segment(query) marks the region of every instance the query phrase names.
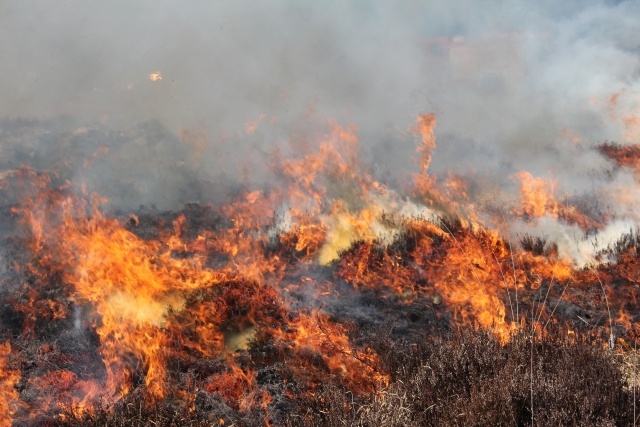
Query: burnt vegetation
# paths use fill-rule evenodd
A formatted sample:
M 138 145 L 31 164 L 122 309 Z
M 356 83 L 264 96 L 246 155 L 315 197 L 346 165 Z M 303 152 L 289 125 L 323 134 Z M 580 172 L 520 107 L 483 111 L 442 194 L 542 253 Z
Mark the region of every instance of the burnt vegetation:
M 636 144 L 632 145 L 624 145 L 614 142 L 604 142 L 596 146 L 596 149 L 602 154 L 614 162 L 619 166 L 626 167 L 630 167 L 636 169 L 640 166 L 640 145 Z

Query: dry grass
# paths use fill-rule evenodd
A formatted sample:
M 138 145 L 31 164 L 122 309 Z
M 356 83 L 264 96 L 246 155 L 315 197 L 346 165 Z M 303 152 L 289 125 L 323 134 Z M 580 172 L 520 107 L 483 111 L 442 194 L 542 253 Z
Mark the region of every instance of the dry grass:
M 327 387 L 319 399 L 288 418 L 287 426 L 335 426 L 344 425 L 365 426 L 394 425 L 413 426 L 531 426 L 531 388 L 532 384 L 535 412 L 533 417 L 535 426 L 632 426 L 633 411 L 632 396 L 621 372 L 620 359 L 600 345 L 583 340 L 572 341 L 548 340 L 533 342 L 533 372 L 530 365 L 531 343 L 526 335 L 519 336 L 502 348 L 493 337 L 483 333 L 465 333 L 450 340 L 442 339 L 410 346 L 398 353 L 390 354 L 388 361 L 394 373 L 394 379 L 388 390 L 361 406 L 352 404 L 348 396 L 335 387 Z
M 532 341 L 523 333 L 502 347 L 490 333 L 466 331 L 446 338 L 428 338 L 421 342 L 399 343 L 386 337 L 373 344 L 383 359 L 383 369 L 390 373 L 391 381 L 388 387 L 374 395 L 358 396 L 350 391 L 336 378 L 328 377 L 326 382 L 312 393 L 274 395 L 273 401 L 266 412 L 261 410 L 240 412 L 228 406 L 219 395 L 200 390 L 190 406 L 173 399 L 145 406 L 142 396 L 134 394 L 112 408 L 99 408 L 92 414 L 80 418 L 67 413 L 65 420 L 51 421 L 41 425 L 60 427 L 149 426 L 167 427 L 236 426 L 260 426 L 269 421 L 271 425 L 292 427 L 349 426 L 531 426 L 531 396 L 535 407 L 534 426 L 633 426 L 633 389 L 628 382 L 633 364 L 639 356 L 635 353 L 624 357 L 608 350 L 605 344 L 574 336 L 571 340 L 556 338 Z M 303 378 L 285 380 L 275 370 L 272 376 L 288 383 L 280 389 L 304 390 Z M 285 371 L 286 365 L 269 369 Z

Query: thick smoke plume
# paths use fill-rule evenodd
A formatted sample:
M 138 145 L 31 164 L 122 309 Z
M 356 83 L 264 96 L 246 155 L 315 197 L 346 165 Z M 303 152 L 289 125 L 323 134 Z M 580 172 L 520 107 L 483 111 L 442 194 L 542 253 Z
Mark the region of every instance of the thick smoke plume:
M 86 2 L 66 0 L 41 2 L 7 2 L 0 4 L 0 93 L 0 115 L 6 118 L 0 134 L 7 169 L 27 162 L 47 171 L 56 154 L 95 159 L 91 169 L 77 163 L 70 175 L 80 185 L 107 195 L 115 206 L 130 208 L 143 204 L 167 208 L 218 197 L 231 182 L 276 183 L 268 162 L 275 154 L 283 156 L 312 144 L 330 120 L 357 129 L 361 155 L 379 179 L 402 186 L 417 169 L 414 140 L 409 131 L 419 113 L 434 112 L 438 121 L 431 173 L 454 174 L 470 179 L 475 203 L 505 204 L 504 193 L 516 198 L 519 184 L 515 174 L 521 169 L 554 182 L 557 200 L 585 205 L 599 199 L 599 206 L 586 206 L 612 220 L 637 222 L 636 197 L 627 197 L 637 186 L 635 174 L 612 163 L 592 147 L 599 142 L 637 143 L 639 134 L 640 5 L 635 1 L 487 2 L 452 1 L 408 2 L 363 1 L 292 4 L 284 1 L 248 2 Z M 548 224 L 546 234 L 571 232 Z M 16 124 L 15 118 L 38 119 L 37 123 Z M 515 224 L 510 233 L 532 228 Z

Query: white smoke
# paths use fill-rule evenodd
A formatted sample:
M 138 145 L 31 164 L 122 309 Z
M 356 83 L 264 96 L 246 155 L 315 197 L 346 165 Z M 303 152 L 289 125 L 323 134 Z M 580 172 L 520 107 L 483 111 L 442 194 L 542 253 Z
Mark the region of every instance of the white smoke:
M 528 235 L 546 238 L 548 242 L 554 242 L 558 248 L 558 255 L 562 258 L 570 260 L 577 269 L 596 265 L 601 262 L 612 261 L 608 259 L 599 259 L 598 255 L 615 244 L 623 235 L 634 231 L 637 227 L 636 222 L 631 220 L 615 220 L 608 224 L 604 229 L 594 233 L 587 234 L 576 225 L 571 225 L 558 221 L 556 217 L 544 216 L 532 223 L 517 221 L 513 223 L 510 231 L 512 241 L 516 241 L 521 236 Z

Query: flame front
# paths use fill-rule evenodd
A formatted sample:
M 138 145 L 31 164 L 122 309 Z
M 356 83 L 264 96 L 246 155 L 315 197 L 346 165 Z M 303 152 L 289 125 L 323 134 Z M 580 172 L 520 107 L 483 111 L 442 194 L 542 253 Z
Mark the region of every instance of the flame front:
M 24 314 L 24 336 L 34 336 L 38 319 L 68 319 L 75 315 L 75 329 L 95 332 L 102 369 L 90 374 L 51 369 L 29 378 L 28 387 L 50 390 L 65 389 L 68 397 L 31 401 L 33 413 L 50 413 L 64 403 L 80 414 L 95 401 L 116 403 L 142 384 L 148 400 L 159 400 L 180 392 L 189 403 L 195 401 L 195 392 L 181 389 L 173 367 L 198 359 L 224 361 L 224 368 L 212 368 L 199 383 L 200 389 L 220 396 L 234 409 L 260 407 L 266 414 L 275 397 L 260 383 L 257 370 L 269 364 L 282 363 L 290 377 L 303 378 L 310 394 L 328 377 L 337 378 L 355 395 L 374 393 L 390 381 L 375 350 L 355 341 L 346 322 L 342 322 L 338 311 L 324 310 L 323 304 L 336 304 L 345 293 L 362 296 L 371 293 L 407 308 L 420 303 L 454 328 L 468 326 L 490 330 L 504 343 L 527 321 L 538 331 L 553 319 L 553 311 L 530 296 L 544 288 L 566 289 L 574 278 L 582 274 L 584 283 L 594 283 L 594 278 L 579 270 L 554 247 L 531 243 L 521 251 L 512 246 L 508 232 L 504 235 L 489 225 L 510 216 L 530 224 L 546 217 L 585 229 L 602 225 L 572 206 L 556 201 L 554 181 L 522 171 L 514 175 L 520 187 L 520 202 L 497 214 L 481 214 L 470 195 L 466 176 L 450 175 L 441 181 L 429 171 L 435 146 L 435 115 L 420 115 L 411 133 L 416 134 L 419 169 L 413 176 L 411 200 L 376 180 L 359 159 L 357 130 L 331 123 L 313 150 L 294 145 L 288 158 L 274 152 L 271 167 L 283 185 L 273 188 L 245 188 L 222 206 L 201 206 L 196 214 L 186 209 L 178 215 L 156 214 L 164 218 L 152 227 L 146 214 L 110 217 L 103 213 L 105 200 L 54 188 L 49 177 L 26 168 L 14 173 L 24 200 L 14 210 L 28 228 L 30 259 L 23 272 L 38 278 L 24 285 L 28 297 L 12 302 L 14 311 Z M 21 374 L 8 366 L 7 360 L 14 349 L 8 343 L 0 347 L 0 371 L 5 378 L 2 405 L 9 417 L 16 413 L 19 397 L 14 387 Z M 268 349 L 250 363 L 244 363 L 241 354 L 263 344 Z M 47 295 L 47 285 L 65 283 L 65 300 Z M 264 115 L 245 129 L 251 135 Z M 620 322 L 630 323 L 620 310 Z M 3 192 L 12 190 L 7 180 Z

